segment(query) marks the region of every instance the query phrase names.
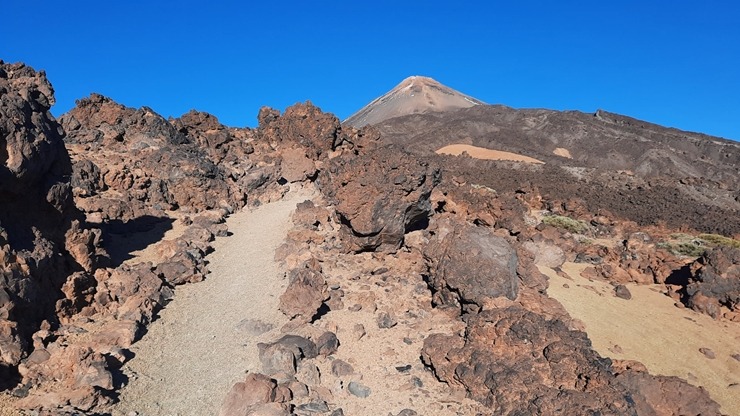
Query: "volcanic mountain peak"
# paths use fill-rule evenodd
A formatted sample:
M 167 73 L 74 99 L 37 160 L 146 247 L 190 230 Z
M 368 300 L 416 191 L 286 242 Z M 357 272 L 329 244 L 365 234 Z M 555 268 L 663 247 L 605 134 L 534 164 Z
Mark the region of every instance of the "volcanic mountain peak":
M 446 111 L 471 107 L 477 105 L 484 105 L 485 103 L 446 86 L 429 77 L 421 76 L 412 76 L 405 79 L 390 91 L 374 100 L 347 119 L 345 123 L 355 127 L 360 127 L 370 124 L 375 124 L 388 119 L 400 116 L 418 113 L 426 113 L 438 111 Z

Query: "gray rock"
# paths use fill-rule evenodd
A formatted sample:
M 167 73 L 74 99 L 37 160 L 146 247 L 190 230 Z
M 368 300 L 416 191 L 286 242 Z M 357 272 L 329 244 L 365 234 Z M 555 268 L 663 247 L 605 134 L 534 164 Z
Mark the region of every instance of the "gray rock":
M 627 300 L 631 299 L 631 293 L 626 286 L 622 285 L 617 285 L 615 288 L 615 295 L 620 298 L 623 299 Z
M 378 315 L 376 320 L 378 327 L 382 329 L 386 329 L 394 327 L 397 323 L 396 319 L 392 315 L 387 312 L 383 312 Z
M 354 395 L 361 398 L 366 398 L 372 393 L 370 388 L 359 383 L 354 381 L 349 383 L 348 388 L 349 392 Z
M 318 402 L 313 402 L 300 405 L 296 407 L 295 412 L 297 414 L 325 413 L 329 412 L 330 409 L 325 401 L 316 401 Z

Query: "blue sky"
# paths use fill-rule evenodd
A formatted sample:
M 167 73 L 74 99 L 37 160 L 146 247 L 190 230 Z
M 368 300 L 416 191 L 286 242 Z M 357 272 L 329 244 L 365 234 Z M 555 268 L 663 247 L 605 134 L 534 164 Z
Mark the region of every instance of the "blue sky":
M 740 1 L 554 1 L 550 0 L 466 2 L 342 1 L 249 2 L 235 1 L 40 1 L 0 0 L 0 59 L 10 62 L 21 61 L 46 71 L 56 90 L 57 103 L 53 111 L 57 116 L 71 108 L 76 100 L 96 91 L 128 106 L 148 106 L 165 116 L 178 116 L 193 108 L 215 114 L 223 123 L 234 126 L 255 126 L 258 109 L 265 104 L 282 110 L 293 103 L 308 100 L 343 119 L 411 75 L 426 75 L 488 103 L 591 112 L 599 108 L 674 127 L 740 140 Z

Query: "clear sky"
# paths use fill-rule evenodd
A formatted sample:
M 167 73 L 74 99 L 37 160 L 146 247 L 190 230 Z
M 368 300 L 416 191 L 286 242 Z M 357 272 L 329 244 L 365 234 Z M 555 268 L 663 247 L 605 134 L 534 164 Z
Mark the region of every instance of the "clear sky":
M 76 100 L 96 91 L 128 106 L 148 106 L 166 117 L 177 116 L 193 108 L 215 114 L 225 125 L 254 127 L 259 107 L 266 105 L 283 110 L 287 105 L 308 100 L 343 119 L 411 75 L 426 75 L 464 93 L 493 104 L 592 112 L 599 108 L 674 127 L 740 140 L 740 2 L 732 0 L 557 1 L 553 0 L 503 1 L 274 1 L 100 1 L 0 0 L 0 58 L 8 62 L 22 61 L 46 71 L 56 90 L 57 103 L 53 111 L 57 116 L 71 108 Z

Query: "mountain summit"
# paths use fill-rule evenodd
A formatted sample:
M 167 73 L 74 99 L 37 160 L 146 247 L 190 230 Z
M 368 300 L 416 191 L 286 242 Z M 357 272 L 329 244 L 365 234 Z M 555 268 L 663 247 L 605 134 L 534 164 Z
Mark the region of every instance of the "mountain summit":
M 480 105 L 485 105 L 485 103 L 446 86 L 431 78 L 422 76 L 412 76 L 407 78 L 390 91 L 376 99 L 348 118 L 344 123 L 357 127 L 362 127 L 369 124 L 375 124 L 388 119 L 400 116 L 418 113 L 426 113 L 440 111 L 446 111 Z

